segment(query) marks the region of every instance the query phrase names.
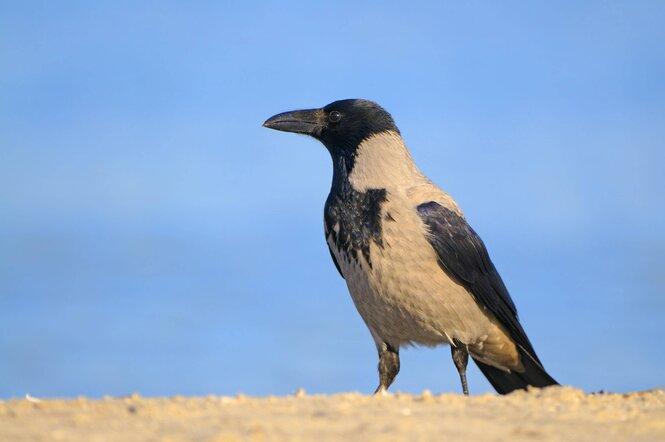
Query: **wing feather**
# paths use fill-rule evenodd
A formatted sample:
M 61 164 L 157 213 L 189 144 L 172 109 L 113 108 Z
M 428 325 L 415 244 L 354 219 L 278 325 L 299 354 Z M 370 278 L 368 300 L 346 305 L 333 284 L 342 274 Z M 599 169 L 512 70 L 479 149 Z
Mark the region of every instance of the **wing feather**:
M 540 364 L 539 360 L 530 342 L 519 321 L 515 305 L 497 270 L 490 259 L 484 243 L 463 217 L 435 202 L 431 201 L 417 206 L 419 216 L 428 228 L 428 240 L 437 253 L 440 267 L 455 281 L 466 288 L 480 306 L 486 308 L 506 328 L 512 339 L 536 360 Z

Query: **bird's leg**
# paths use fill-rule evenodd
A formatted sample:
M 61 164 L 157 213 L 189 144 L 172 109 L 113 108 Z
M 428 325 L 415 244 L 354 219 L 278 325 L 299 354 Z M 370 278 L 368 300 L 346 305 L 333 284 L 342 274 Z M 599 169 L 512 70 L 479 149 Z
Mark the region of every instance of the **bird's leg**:
M 392 383 L 399 371 L 400 366 L 399 355 L 399 349 L 396 349 L 389 345 L 384 343 L 379 350 L 379 362 L 378 367 L 380 383 L 374 394 L 377 395 L 385 395 L 388 388 Z
M 462 385 L 464 395 L 469 395 L 468 390 L 466 374 L 466 366 L 467 368 L 469 354 L 466 345 L 462 343 L 456 339 L 454 339 L 450 346 L 451 348 L 452 358 L 457 369 L 459 374 Z

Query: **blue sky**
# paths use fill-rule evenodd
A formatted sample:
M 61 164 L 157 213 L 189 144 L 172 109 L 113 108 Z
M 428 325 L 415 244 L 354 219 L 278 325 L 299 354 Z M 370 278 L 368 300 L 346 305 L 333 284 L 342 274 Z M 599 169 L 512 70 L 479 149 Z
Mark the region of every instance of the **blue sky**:
M 561 382 L 589 390 L 629 391 L 662 385 L 665 368 L 665 230 L 665 49 L 665 6 L 660 2 L 336 2 L 0 2 L 0 381 L 0 397 L 145 394 L 287 394 L 302 386 L 309 392 L 372 391 L 377 382 L 375 347 L 329 258 L 322 232 L 322 208 L 330 185 L 331 167 L 327 151 L 312 139 L 262 129 L 261 122 L 275 113 L 354 97 L 375 100 L 392 113 L 421 169 L 460 202 L 471 224 L 483 238 L 518 307 L 523 324 L 548 370 Z M 461 391 L 447 348 L 405 350 L 394 391 Z M 472 394 L 492 390 L 474 366 L 469 376 Z

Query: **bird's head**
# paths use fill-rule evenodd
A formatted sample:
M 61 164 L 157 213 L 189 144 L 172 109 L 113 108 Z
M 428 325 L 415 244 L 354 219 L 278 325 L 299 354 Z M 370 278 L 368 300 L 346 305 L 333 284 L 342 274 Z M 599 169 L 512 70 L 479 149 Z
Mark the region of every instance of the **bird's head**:
M 347 99 L 333 102 L 322 108 L 292 111 L 278 114 L 265 121 L 263 126 L 272 129 L 309 135 L 321 141 L 333 155 L 354 156 L 358 147 L 363 141 L 374 135 L 388 131 L 399 132 L 390 114 L 381 107 L 372 101 L 360 99 Z

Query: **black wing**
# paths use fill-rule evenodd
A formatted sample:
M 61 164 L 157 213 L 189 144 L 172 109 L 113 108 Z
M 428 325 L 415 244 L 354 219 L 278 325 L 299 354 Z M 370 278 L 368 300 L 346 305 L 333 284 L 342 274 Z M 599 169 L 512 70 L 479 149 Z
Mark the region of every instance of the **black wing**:
M 433 201 L 417 206 L 418 214 L 429 229 L 429 240 L 438 255 L 439 265 L 450 277 L 469 291 L 477 303 L 491 312 L 509 332 L 513 340 L 540 363 L 530 342 L 518 320 L 516 308 L 481 239 L 461 216 Z

